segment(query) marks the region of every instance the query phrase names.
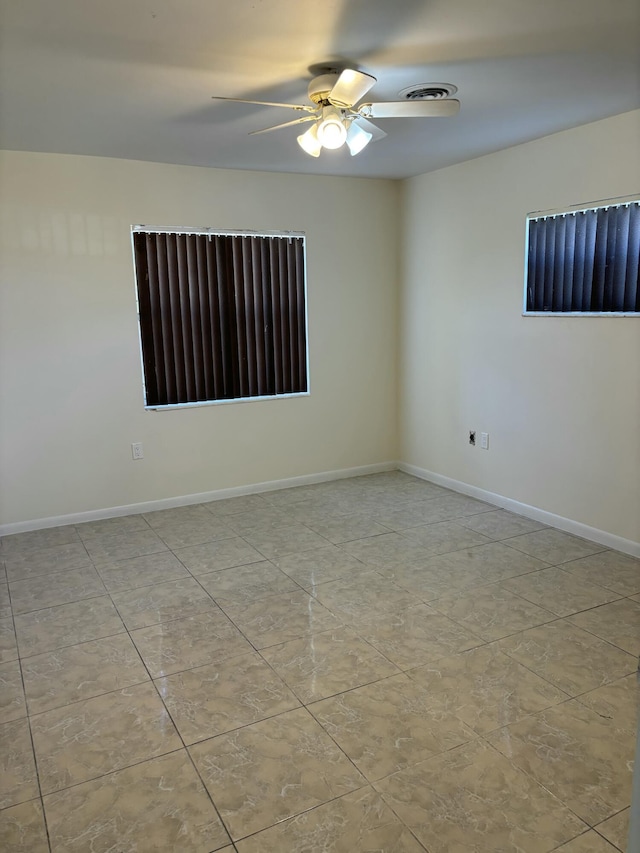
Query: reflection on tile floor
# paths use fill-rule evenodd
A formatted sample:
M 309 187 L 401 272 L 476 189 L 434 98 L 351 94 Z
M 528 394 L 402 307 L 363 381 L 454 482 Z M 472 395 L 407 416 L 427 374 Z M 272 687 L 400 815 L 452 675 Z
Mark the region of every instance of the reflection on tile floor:
M 0 849 L 18 853 L 144 853 L 232 853 L 460 853 L 479 850 L 498 853 L 613 853 L 625 851 L 639 694 L 636 671 L 640 649 L 640 561 L 402 473 L 390 472 L 215 502 L 8 536 L 0 541 Z

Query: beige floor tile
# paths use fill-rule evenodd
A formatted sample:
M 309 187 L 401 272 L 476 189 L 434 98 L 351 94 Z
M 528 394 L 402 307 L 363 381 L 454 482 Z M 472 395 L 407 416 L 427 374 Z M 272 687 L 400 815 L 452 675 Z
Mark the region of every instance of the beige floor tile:
M 53 853 L 103 853 L 173 851 L 184 853 L 211 853 L 229 845 L 229 838 L 185 751 L 181 750 L 110 774 L 45 797 L 45 806 Z
M 454 491 L 450 491 L 443 495 L 439 495 L 431 501 L 437 503 L 441 506 L 445 506 L 454 509 L 458 512 L 460 517 L 465 517 L 489 511 L 494 511 L 498 508 L 494 505 Z
M 0 849 L 9 853 L 49 853 L 49 846 L 45 826 L 41 801 L 37 799 L 0 811 Z
M 432 601 L 450 593 L 459 592 L 490 583 L 474 568 L 449 562 L 449 558 L 455 556 L 451 555 L 428 557 L 412 565 L 401 565 L 393 567 L 379 567 L 377 570 L 380 574 L 413 594 L 422 601 Z
M 136 684 L 149 680 L 149 676 L 130 638 L 125 633 L 68 647 L 24 659 L 22 666 L 29 713 L 36 714 Z
M 575 576 L 579 582 L 585 581 L 599 585 L 625 596 L 640 593 L 640 559 L 635 558 L 615 551 L 606 550 L 599 553 L 569 562 L 563 568 Z
M 348 515 L 342 518 L 328 519 L 324 522 L 320 521 L 309 525 L 312 530 L 330 542 L 337 544 L 369 537 L 389 532 L 389 529 L 377 523 L 367 516 L 355 515 Z
M 336 628 L 342 623 L 315 598 L 303 592 L 270 597 L 268 609 L 262 602 L 253 602 L 249 604 L 225 606 L 224 611 L 255 648 L 261 649 L 305 636 Z
M 386 802 L 431 853 L 451 853 L 455 851 L 521 851 L 525 853 L 539 853 L 550 850 L 588 828 L 560 802 L 532 779 L 520 771 L 488 745 L 480 741 L 474 741 L 395 774 L 375 784 Z
M 265 499 L 267 495 L 248 494 L 226 499 L 208 502 L 202 505 L 215 516 L 226 518 L 234 515 L 238 513 L 258 511 L 270 505 Z
M 353 622 L 353 627 L 362 637 L 396 665 L 403 670 L 436 660 L 441 657 L 482 645 L 484 641 L 428 605 L 421 604 L 398 612 L 362 618 Z
M 372 510 L 371 506 L 355 505 L 351 500 L 326 498 L 322 500 L 310 500 L 281 508 L 291 519 L 308 527 L 336 520 L 355 513 L 371 517 Z
M 54 573 L 83 567 L 91 565 L 91 560 L 82 542 L 78 541 L 67 544 L 51 546 L 43 549 L 8 555 L 4 558 L 7 575 L 9 582 L 26 580 L 26 579 L 43 575 L 50 576 Z
M 372 570 L 368 575 L 362 575 L 356 579 L 345 578 L 323 584 L 314 590 L 314 594 L 322 604 L 338 616 L 346 619 L 366 615 L 400 611 L 420 602 L 414 594 Z
M 279 558 L 288 554 L 296 553 L 321 547 L 327 544 L 327 540 L 300 523 L 292 523 L 285 527 L 278 527 L 267 530 L 255 530 L 245 533 L 245 539 L 265 557 L 269 559 Z
M 543 570 L 504 581 L 504 587 L 533 603 L 545 608 L 558 616 L 566 616 L 619 599 L 618 594 L 584 581 L 578 583 L 574 576 L 560 568 L 552 567 Z
M 186 548 L 176 549 L 175 554 L 191 573 L 196 576 L 215 571 L 263 561 L 265 557 L 240 538 L 233 538 L 220 540 Z
M 496 510 L 478 514 L 462 519 L 460 523 L 492 539 L 500 540 L 544 529 L 544 525 L 526 517 L 514 514 L 504 510 Z
M 194 578 L 186 578 L 176 581 L 172 581 L 113 594 L 112 599 L 127 628 L 132 630 L 175 619 L 183 618 L 205 612 L 211 612 L 217 609 L 215 604 Z
M 534 572 L 548 567 L 547 563 L 525 554 L 510 547 L 507 543 L 495 542 L 485 544 L 463 549 L 432 559 L 431 566 L 441 567 L 446 571 L 474 571 L 489 582 L 501 581 L 509 578 Z M 473 518 L 481 518 L 481 515 Z
M 21 718 L 26 717 L 27 713 L 20 664 L 18 660 L 0 664 L 0 724 Z
M 17 641 L 12 617 L 9 616 L 4 618 L 0 618 L 0 663 L 18 659 Z
M 161 552 L 154 554 L 146 555 L 99 566 L 99 573 L 107 590 L 113 593 L 172 580 L 191 577 L 190 573 L 174 555 L 169 552 Z
M 16 616 L 15 622 L 19 651 L 22 657 L 124 632 L 125 628 L 110 598 L 107 595 L 36 611 Z
M 591 826 L 611 816 L 629 804 L 631 792 L 632 767 L 635 748 L 635 736 L 630 731 L 617 727 L 614 721 L 606 719 L 575 700 L 571 701 L 526 718 L 489 735 L 488 740 L 516 765 L 543 785 L 569 808 Z
M 557 849 L 556 853 L 616 853 L 616 849 L 599 835 L 596 831 L 591 830 L 579 836 L 566 844 L 563 845 Z
M 175 674 L 157 681 L 157 687 L 185 744 L 191 744 L 299 707 L 300 703 L 286 685 L 256 652 Z
M 492 542 L 489 538 L 478 533 L 454 521 L 446 521 L 402 530 L 402 536 L 412 542 L 419 544 L 431 555 L 443 554 Z
M 303 552 L 299 552 L 273 560 L 276 565 L 302 587 L 309 590 L 313 590 L 321 584 L 344 578 L 353 579 L 360 575 L 369 573 L 372 569 L 333 544 L 328 546 Z
M 215 518 L 208 512 L 208 519 L 191 519 L 162 524 L 155 527 L 155 531 L 169 548 L 174 549 L 198 545 L 223 539 L 233 538 L 237 535 L 230 526 Z
M 372 511 L 371 516 L 378 522 L 395 530 L 402 530 L 406 528 L 452 521 L 475 513 L 495 509 L 492 506 L 451 492 L 446 492 L 438 496 L 412 502 L 400 507 L 381 507 L 379 511 Z
M 78 524 L 76 529 L 80 537 L 83 541 L 91 538 L 98 537 L 127 535 L 133 533 L 149 531 L 149 527 L 142 513 L 134 515 L 122 516 L 109 518 Z
M 436 662 L 411 670 L 409 676 L 428 692 L 433 706 L 455 715 L 480 735 L 569 699 L 566 694 L 498 650 L 495 643 L 451 656 L 442 658 Z
M 630 815 L 630 808 L 627 808 L 597 825 L 597 831 L 620 850 L 624 852 L 627 848 L 627 843 L 629 835 Z
M 215 610 L 194 616 L 158 624 L 131 632 L 131 636 L 153 678 L 156 678 L 222 660 L 252 651 L 252 647 L 223 612 Z
M 580 703 L 590 708 L 603 717 L 613 720 L 616 726 L 627 729 L 631 732 L 636 732 L 640 711 L 640 685 L 638 674 L 634 673 L 591 691 L 577 697 Z
M 288 526 L 296 520 L 289 515 L 290 514 L 266 505 L 262 508 L 247 512 L 236 513 L 226 517 L 225 522 L 229 527 L 235 531 L 235 535 L 243 536 L 252 531 L 259 531 L 270 530 L 274 528 Z
M 355 853 L 359 851 L 375 851 L 379 853 L 424 853 L 424 849 L 375 792 L 368 788 L 364 788 L 298 815 L 237 843 L 238 853 L 310 853 L 321 850 L 325 853 Z
M 0 725 L 0 810 L 39 797 L 39 792 L 31 738 L 27 718 L 7 722 Z
M 373 567 L 388 567 L 412 562 L 428 556 L 428 552 L 418 543 L 411 541 L 397 533 L 388 533 L 377 536 L 345 543 L 341 547 L 355 558 Z
M 30 531 L 9 535 L 0 538 L 0 554 L 4 556 L 25 554 L 25 553 L 62 545 L 77 544 L 80 540 L 76 528 L 72 525 Z
M 309 705 L 309 710 L 368 780 L 374 781 L 473 739 L 477 736 L 450 712 L 433 706 L 428 692 L 405 675 L 397 675 Z
M 408 528 L 452 520 L 458 516 L 457 512 L 451 508 L 441 507 L 434 501 L 427 500 L 425 501 L 407 503 L 399 507 L 395 506 L 389 507 L 372 508 L 370 512 L 373 520 L 387 528 L 399 532 Z
M 14 614 L 24 613 L 103 595 L 106 591 L 101 579 L 96 570 L 90 566 L 63 572 L 57 572 L 49 576 L 37 577 L 27 580 L 10 583 L 10 592 Z
M 551 528 L 546 529 L 514 537 L 509 540 L 509 546 L 553 565 L 581 558 L 604 550 L 602 546 L 584 539 L 579 538 L 559 530 Z
M 248 603 L 277 595 L 300 591 L 300 587 L 287 575 L 268 561 L 214 572 L 199 576 L 199 582 L 220 606 Z
M 487 641 L 499 639 L 513 633 L 555 620 L 556 615 L 512 593 L 501 584 L 492 584 L 470 590 L 446 595 L 431 602 L 431 606 L 470 630 L 477 636 Z
M 527 630 L 498 641 L 499 648 L 511 657 L 572 696 L 591 690 L 634 672 L 637 667 L 637 659 L 589 633 L 570 624 L 564 620 L 559 621 Z
M 636 656 L 640 656 L 640 603 L 634 602 L 629 599 L 624 599 L 608 604 L 602 605 L 570 617 L 568 621 L 577 626 L 592 633 L 601 638 Z
M 189 505 L 171 508 L 144 513 L 143 517 L 152 529 L 156 530 L 161 527 L 168 526 L 185 522 L 206 521 L 212 521 L 212 516 L 208 509 L 202 504 L 198 503 Z
M 341 628 L 305 637 L 263 650 L 262 655 L 302 701 L 308 703 L 398 673 L 397 667 L 348 628 Z
M 4 583 L 0 583 L 0 618 L 9 618 L 12 616 L 12 612 L 8 588 L 8 584 Z
M 392 489 L 393 493 L 406 499 L 413 501 L 428 500 L 434 498 L 443 498 L 455 494 L 454 492 L 430 482 L 419 480 L 409 475 L 405 475 L 408 479 L 404 482 L 398 483 L 392 486 L 385 485 L 385 491 Z
M 182 745 L 169 716 L 152 684 L 142 684 L 79 702 L 31 717 L 31 724 L 41 786 L 43 794 L 51 793 L 142 761 L 179 749 Z
M 84 544 L 92 560 L 96 566 L 117 561 L 165 551 L 167 547 L 154 531 L 147 527 L 147 530 L 139 530 L 123 533 L 109 533 L 92 536 L 84 540 Z
M 233 839 L 239 839 L 361 787 L 365 784 L 364 779 L 321 727 L 305 709 L 298 709 L 206 741 L 189 748 L 193 759 Z

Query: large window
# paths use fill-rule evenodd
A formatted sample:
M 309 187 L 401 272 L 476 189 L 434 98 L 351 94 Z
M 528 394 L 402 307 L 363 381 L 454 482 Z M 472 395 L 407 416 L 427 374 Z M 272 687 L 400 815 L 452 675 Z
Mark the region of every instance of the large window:
M 137 225 L 132 229 L 146 406 L 152 408 L 308 393 L 305 291 L 305 238 L 298 234 L 265 235 L 152 229 Z
M 525 277 L 525 314 L 640 314 L 640 200 L 601 203 L 597 206 L 543 214 L 531 214 L 527 219 L 527 255 Z

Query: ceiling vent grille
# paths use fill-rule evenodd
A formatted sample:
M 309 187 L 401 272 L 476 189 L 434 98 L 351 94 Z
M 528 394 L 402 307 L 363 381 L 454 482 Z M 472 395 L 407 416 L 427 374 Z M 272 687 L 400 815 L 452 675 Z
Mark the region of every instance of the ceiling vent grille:
M 454 84 L 433 83 L 431 84 L 418 84 L 404 89 L 399 92 L 399 96 L 408 100 L 436 100 L 449 98 L 457 92 L 457 88 Z

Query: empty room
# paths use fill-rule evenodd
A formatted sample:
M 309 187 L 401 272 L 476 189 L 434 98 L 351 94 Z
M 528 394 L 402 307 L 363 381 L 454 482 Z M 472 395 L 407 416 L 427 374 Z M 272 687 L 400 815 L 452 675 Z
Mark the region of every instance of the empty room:
M 15 853 L 639 853 L 640 778 L 635 778 L 640 642 L 640 10 L 637 0 L 485 0 L 329 0 L 93 0 L 0 0 L 0 850 Z

